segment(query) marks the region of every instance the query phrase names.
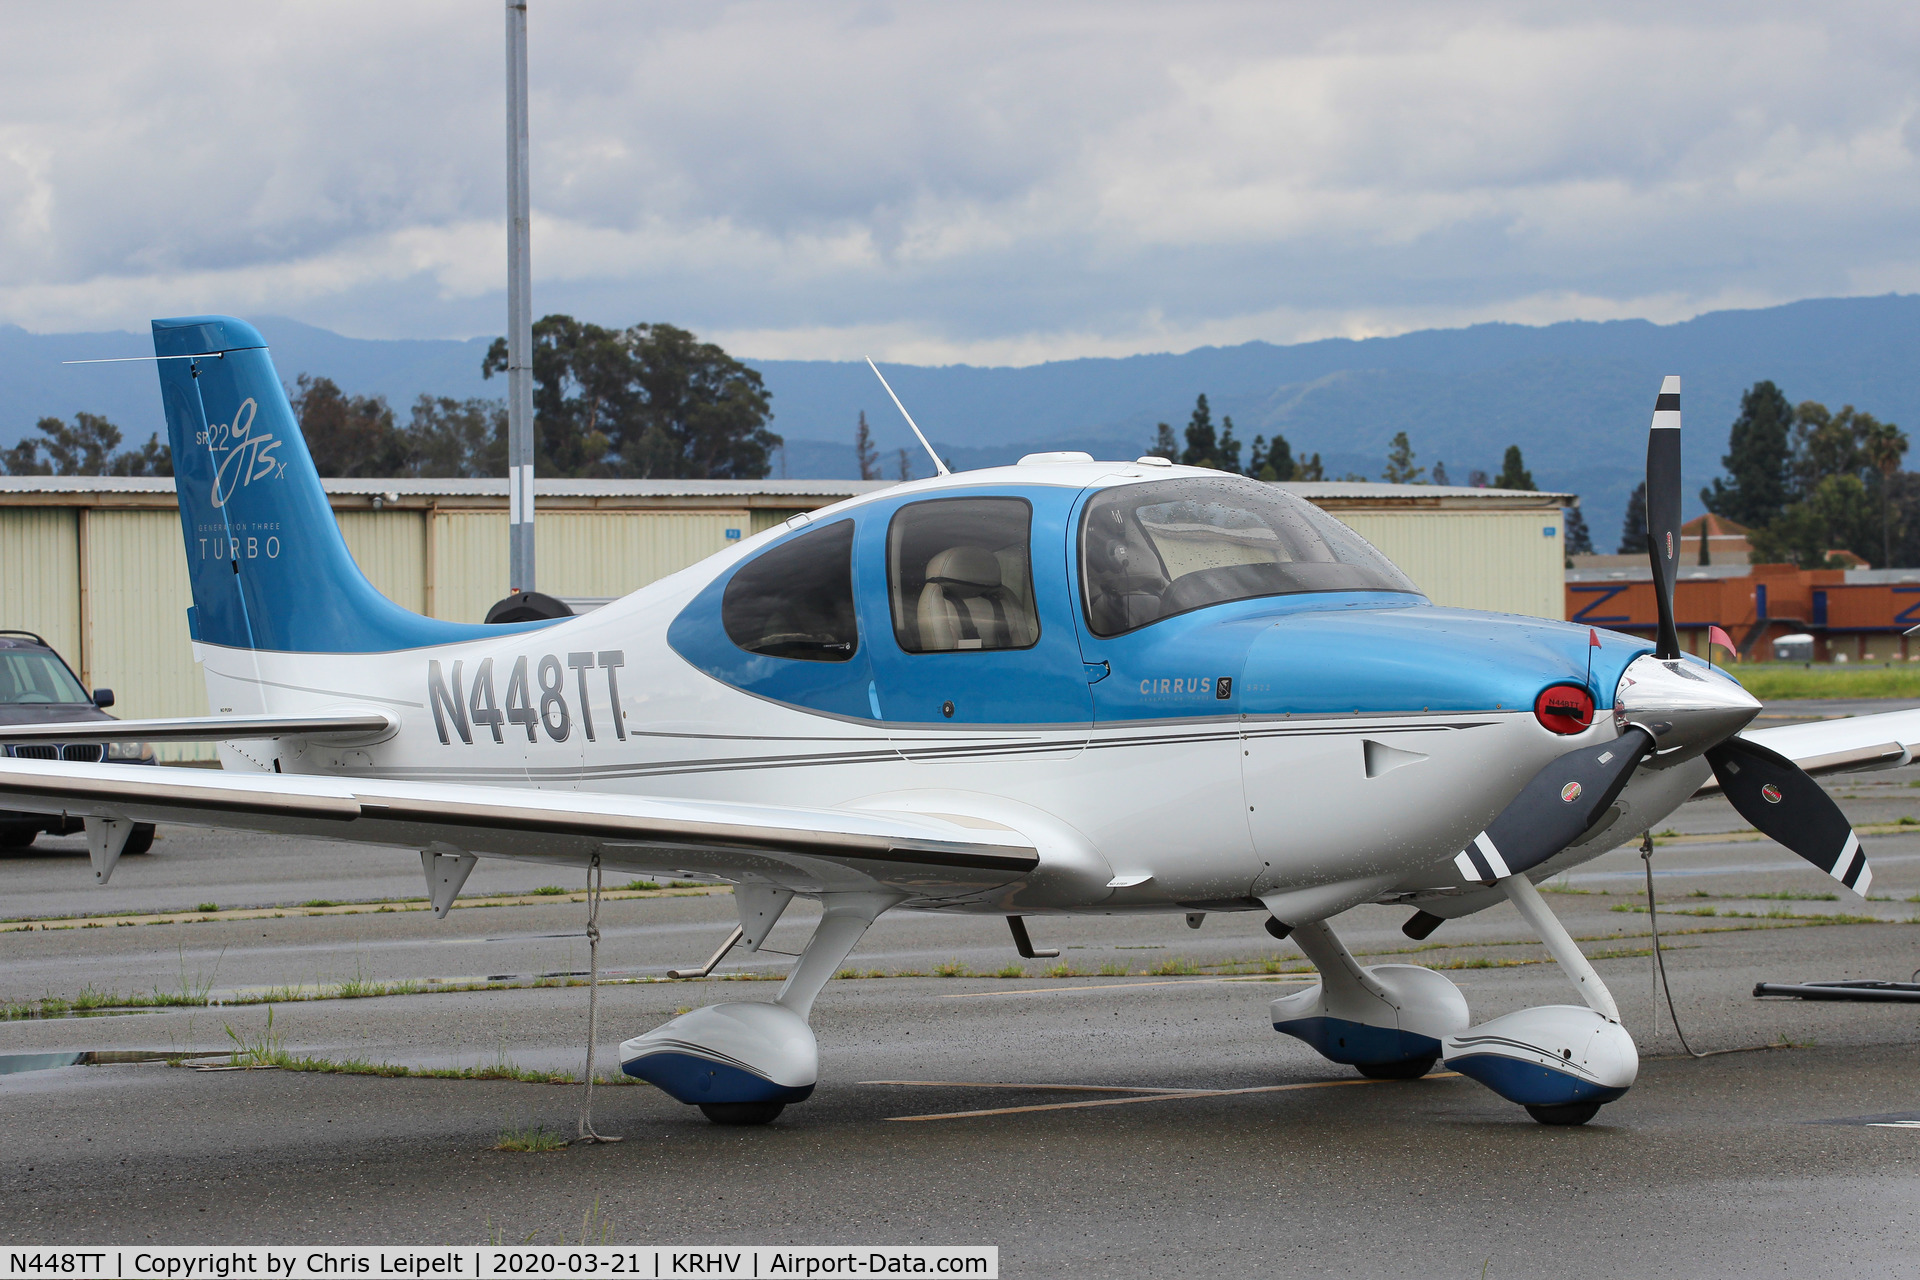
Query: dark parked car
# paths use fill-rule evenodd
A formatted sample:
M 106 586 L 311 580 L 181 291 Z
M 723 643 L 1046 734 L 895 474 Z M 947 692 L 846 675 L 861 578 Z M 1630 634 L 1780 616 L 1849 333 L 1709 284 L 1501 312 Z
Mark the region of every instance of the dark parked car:
M 26 725 L 88 720 L 112 720 L 103 710 L 114 703 L 113 691 L 99 688 L 89 695 L 70 667 L 39 635 L 22 631 L 0 631 L 0 725 Z M 147 743 L 104 743 L 81 740 L 8 744 L 0 747 L 10 758 L 154 764 L 153 748 Z M 0 847 L 21 848 L 31 844 L 42 831 L 60 836 L 84 829 L 79 819 L 0 810 Z M 152 824 L 136 824 L 122 853 L 137 854 L 148 852 L 154 837 Z

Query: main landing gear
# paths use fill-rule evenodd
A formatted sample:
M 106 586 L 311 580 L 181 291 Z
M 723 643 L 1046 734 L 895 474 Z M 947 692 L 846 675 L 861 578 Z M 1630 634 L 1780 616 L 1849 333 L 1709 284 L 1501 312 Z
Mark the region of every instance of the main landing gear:
M 725 1125 L 769 1124 L 789 1105 L 809 1098 L 817 1082 L 819 1050 L 807 1020 L 814 1000 L 877 916 L 903 899 L 899 895 L 851 892 L 822 894 L 823 914 L 810 941 L 773 1002 L 731 1002 L 696 1009 L 621 1045 L 623 1071 L 654 1084 L 679 1101 L 698 1107 L 712 1122 Z M 792 895 L 781 893 L 769 905 L 759 900 L 767 895 L 741 894 L 743 931 L 756 949 Z
M 1270 1008 L 1275 1029 L 1305 1041 L 1331 1060 L 1351 1065 L 1372 1078 L 1413 1079 L 1425 1074 L 1437 1059 L 1525 1108 L 1538 1123 L 1575 1126 L 1591 1121 L 1602 1105 L 1622 1097 L 1637 1077 L 1638 1056 L 1611 997 L 1590 964 L 1523 874 L 1497 882 L 1515 907 L 1540 936 L 1586 1003 L 1526 1009 L 1471 1027 L 1464 997 L 1446 977 L 1424 967 L 1404 965 L 1361 967 L 1324 922 L 1296 926 L 1292 935 L 1321 973 L 1319 986 L 1275 1000 Z

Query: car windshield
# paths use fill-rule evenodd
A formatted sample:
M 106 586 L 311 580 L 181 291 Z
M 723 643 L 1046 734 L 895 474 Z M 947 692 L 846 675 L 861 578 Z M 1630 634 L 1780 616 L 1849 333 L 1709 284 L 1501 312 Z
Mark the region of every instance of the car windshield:
M 1305 592 L 1368 590 L 1418 594 L 1418 588 L 1361 536 L 1303 500 L 1265 483 L 1225 476 L 1189 477 L 1110 488 L 1088 502 L 1082 525 L 1081 568 L 1088 621 L 1095 635 L 1114 636 L 1180 613 L 1233 600 Z
M 90 703 L 90 698 L 62 661 L 50 653 L 27 650 L 0 650 L 0 705 L 76 703 Z

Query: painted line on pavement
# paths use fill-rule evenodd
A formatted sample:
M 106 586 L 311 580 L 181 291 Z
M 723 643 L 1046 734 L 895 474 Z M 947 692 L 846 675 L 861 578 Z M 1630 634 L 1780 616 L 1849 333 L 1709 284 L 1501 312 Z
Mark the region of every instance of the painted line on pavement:
M 1039 1112 L 1125 1105 L 1172 1100 L 1243 1095 L 1338 1087 L 1376 1085 L 1393 1082 L 1361 1078 L 1232 1089 L 1182 1091 L 1057 1103 L 918 1115 L 888 1117 L 888 1122 L 910 1122 L 978 1118 Z M 1458 1078 L 1458 1073 L 1446 1072 L 1423 1078 L 1428 1079 Z

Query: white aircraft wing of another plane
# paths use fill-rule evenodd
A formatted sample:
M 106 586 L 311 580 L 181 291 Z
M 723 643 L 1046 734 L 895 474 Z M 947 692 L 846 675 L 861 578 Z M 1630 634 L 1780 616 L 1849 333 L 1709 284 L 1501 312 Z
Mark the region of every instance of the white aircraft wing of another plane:
M 815 809 L 484 786 L 0 759 L 0 807 L 91 818 L 226 827 L 459 854 L 465 853 L 584 866 L 597 851 L 607 867 L 638 872 L 688 872 L 774 883 L 801 892 L 881 887 L 945 897 L 997 887 L 1035 870 L 1040 858 L 1033 841 L 1004 825 L 970 817 L 844 809 Z
M 1808 722 L 1743 732 L 1740 736 L 1787 757 L 1813 776 L 1897 767 L 1910 762 L 1920 751 L 1920 708 L 1872 715 Z M 1695 795 L 1716 794 L 1719 790 L 1719 781 L 1711 777 Z

